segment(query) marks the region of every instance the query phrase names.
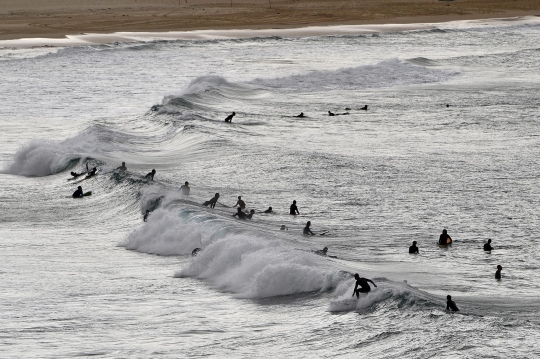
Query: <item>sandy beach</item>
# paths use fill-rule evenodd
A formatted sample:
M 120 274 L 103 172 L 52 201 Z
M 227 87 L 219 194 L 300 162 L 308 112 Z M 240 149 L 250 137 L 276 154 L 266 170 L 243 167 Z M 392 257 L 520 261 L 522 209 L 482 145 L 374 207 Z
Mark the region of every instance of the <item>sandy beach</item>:
M 93 0 L 44 0 L 37 3 L 31 0 L 1 0 L 0 5 L 0 41 L 27 38 L 62 38 L 67 35 L 75 35 L 87 33 L 98 34 L 121 32 L 157 32 L 214 29 L 278 29 L 311 26 L 340 25 L 427 23 L 534 15 L 540 15 L 540 0 L 461 0 L 449 1 L 427 0 L 234 0 L 118 0 L 113 1 Z

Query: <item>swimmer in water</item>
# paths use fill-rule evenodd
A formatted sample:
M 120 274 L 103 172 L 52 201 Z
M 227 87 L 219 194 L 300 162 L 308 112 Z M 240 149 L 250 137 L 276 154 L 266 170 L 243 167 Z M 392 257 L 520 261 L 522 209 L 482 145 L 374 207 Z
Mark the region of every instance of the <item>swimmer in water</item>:
M 264 213 L 273 213 L 273 211 L 271 205 L 268 209 L 263 212 Z
M 491 241 L 493 240 L 489 239 L 488 238 L 488 242 L 484 244 L 484 251 L 489 251 L 493 250 L 493 247 L 491 245 Z
M 293 202 L 291 206 L 290 207 L 290 215 L 294 215 L 298 214 L 298 215 L 300 214 L 297 207 L 296 202 L 296 200 L 293 200 Z
M 497 265 L 497 270 L 495 274 L 495 279 L 500 280 L 501 280 L 501 272 L 503 268 L 501 265 Z
M 416 247 L 417 241 L 413 241 L 412 246 L 409 247 L 409 253 L 412 254 L 419 254 L 419 250 L 417 246 Z
M 306 117 L 302 111 L 299 115 L 293 116 L 297 118 L 302 118 Z
M 72 195 L 73 198 L 82 198 L 83 196 L 83 191 L 81 186 L 78 186 L 77 189 Z
M 125 162 L 122 162 L 122 165 L 117 168 L 117 170 L 121 171 L 125 171 L 127 170 L 127 166 L 126 168 Z
M 234 216 L 238 216 L 238 218 L 242 220 L 246 220 L 247 219 L 247 215 L 243 212 L 241 207 L 238 207 L 237 211 L 238 212 L 232 215 Z
M 236 204 L 231 207 L 234 207 L 239 206 L 241 209 L 245 209 L 246 205 L 244 201 L 242 200 L 241 196 L 238 196 L 238 199 Z
M 315 235 L 311 230 L 310 228 L 311 224 L 311 223 L 309 220 L 306 224 L 305 228 L 303 230 L 303 234 L 306 235 Z
M 288 230 L 288 227 L 285 225 L 281 225 L 280 230 Z
M 220 194 L 219 193 L 215 193 L 214 197 L 208 201 L 204 202 L 203 205 L 206 206 L 210 206 L 210 208 L 215 208 L 215 206 L 220 196 Z
M 377 286 L 372 280 L 365 278 L 361 277 L 360 278 L 358 273 L 357 273 L 353 276 L 356 280 L 355 287 L 352 295 L 353 297 L 356 293 L 357 298 L 359 298 L 359 294 L 362 293 L 367 293 L 371 291 L 371 288 L 368 282 L 372 283 L 374 287 L 378 287 Z M 357 288 L 360 287 L 359 289 Z
M 359 109 L 362 110 L 367 111 L 368 109 L 368 105 L 366 105 L 361 108 Z
M 154 176 L 156 172 L 155 168 L 154 170 L 153 168 L 152 171 L 145 175 L 146 180 L 147 179 L 154 180 Z
M 455 302 L 451 300 L 451 296 L 449 295 L 447 295 L 447 305 L 446 310 L 448 310 L 450 309 L 455 312 L 455 311 L 459 311 L 459 310 Z
M 331 116 L 336 116 L 336 114 L 330 111 L 328 111 L 328 115 Z
M 443 229 L 442 233 L 440 236 L 439 241 L 439 245 L 445 245 L 453 243 L 451 237 L 447 234 L 447 230 L 445 229 Z
M 251 209 L 249 214 L 246 214 L 246 218 L 250 220 L 251 220 L 254 214 L 255 214 L 255 210 Z

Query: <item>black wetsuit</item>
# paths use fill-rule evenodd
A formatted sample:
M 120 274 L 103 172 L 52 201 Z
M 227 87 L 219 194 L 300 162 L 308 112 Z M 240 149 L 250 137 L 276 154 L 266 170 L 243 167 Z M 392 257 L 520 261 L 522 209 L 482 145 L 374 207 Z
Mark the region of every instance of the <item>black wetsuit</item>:
M 181 191 L 183 195 L 189 195 L 190 191 L 190 187 L 186 185 L 182 185 L 180 188 L 180 192 Z
M 293 215 L 299 214 L 298 208 L 297 208 L 296 204 L 292 204 L 290 207 L 290 214 Z
M 149 173 L 144 177 L 152 180 L 154 179 L 155 172 L 151 172 Z
M 83 196 L 83 191 L 82 189 L 78 189 L 73 193 L 72 197 L 75 198 L 82 198 Z
M 241 211 L 239 211 L 232 216 L 238 216 L 238 218 L 242 220 L 246 220 L 247 219 L 247 215 L 245 213 L 240 210 Z
M 228 116 L 227 116 L 224 121 L 226 122 L 230 122 L 228 123 L 232 122 L 232 120 L 235 115 L 236 114 L 232 114 Z
M 359 293 L 367 293 L 371 291 L 371 288 L 368 282 L 368 279 L 366 278 L 360 277 L 356 282 L 354 292 L 357 296 L 358 297 L 359 297 Z M 360 289 L 357 288 L 360 286 Z
M 457 306 L 454 301 L 450 300 L 447 300 L 447 306 L 446 308 L 447 310 L 450 309 L 453 311 L 459 311 L 458 307 Z
M 445 233 L 444 233 L 440 235 L 439 241 L 439 245 L 446 245 L 450 243 L 451 243 L 451 239 L 449 235 Z M 446 241 L 449 239 L 450 239 L 450 242 Z
M 419 250 L 417 246 L 413 245 L 409 247 L 409 252 L 410 254 L 419 253 Z
M 303 234 L 306 235 L 314 235 L 314 234 L 307 225 L 303 230 Z
M 484 251 L 491 251 L 493 249 L 491 245 L 489 244 L 491 243 L 485 243 L 484 246 Z
M 272 209 L 268 209 L 263 212 L 264 213 L 272 213 L 273 212 Z
M 495 274 L 495 279 L 499 279 L 500 281 L 501 277 L 501 271 L 502 270 L 498 269 Z

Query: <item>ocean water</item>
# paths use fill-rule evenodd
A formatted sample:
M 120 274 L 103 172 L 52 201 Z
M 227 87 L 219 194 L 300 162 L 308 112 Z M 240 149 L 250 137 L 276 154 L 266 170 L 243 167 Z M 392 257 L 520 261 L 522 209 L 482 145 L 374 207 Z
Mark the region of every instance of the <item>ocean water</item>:
M 0 358 L 57 358 L 80 357 L 130 358 L 532 358 L 540 355 L 539 215 L 540 85 L 540 22 L 537 17 L 448 23 L 412 30 L 353 35 L 191 40 L 158 40 L 68 47 L 0 48 L 0 214 Z M 369 295 L 353 300 L 354 272 L 378 284 Z M 251 221 L 241 221 L 232 216 L 238 195 L 256 212 Z M 95 178 L 71 180 L 70 171 L 85 171 L 86 165 L 102 169 Z M 436 240 L 445 227 L 455 242 L 448 248 L 439 248 Z M 452 314 L 446 310 L 446 296 L 451 294 L 461 311 Z M 215 210 L 201 205 L 218 191 L 221 196 Z M 80 199 L 70 198 L 78 184 L 93 195 Z M 418 240 L 420 255 L 408 255 L 408 245 Z M 308 220 L 317 235 L 306 237 L 301 232 Z M 291 217 L 287 210 L 295 199 L 301 215 Z M 183 196 L 177 188 L 189 180 L 191 195 Z M 489 254 L 481 249 L 489 237 L 495 249 Z M 504 267 L 501 281 L 493 279 L 497 264 Z M 152 168 L 157 170 L 154 181 L 143 178 Z M 237 114 L 229 125 L 222 120 L 234 110 Z M 327 246 L 330 258 L 313 253 Z M 146 223 L 141 219 L 146 210 L 152 211 Z M 127 172 L 115 169 L 125 160 Z M 204 249 L 192 258 L 193 248 Z M 328 111 L 347 114 L 330 117 Z M 261 213 L 271 205 L 273 214 Z

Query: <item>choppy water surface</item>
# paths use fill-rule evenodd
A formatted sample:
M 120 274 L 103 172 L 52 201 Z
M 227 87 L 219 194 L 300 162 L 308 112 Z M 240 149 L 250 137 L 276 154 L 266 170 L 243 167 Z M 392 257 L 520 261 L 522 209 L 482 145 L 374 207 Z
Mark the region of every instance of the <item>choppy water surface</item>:
M 532 18 L 444 24 L 433 30 L 379 33 L 372 35 L 197 41 L 161 41 L 53 49 L 0 49 L 1 168 L 0 271 L 1 357 L 238 357 L 345 357 L 402 358 L 469 357 L 530 358 L 540 354 L 538 256 L 539 150 L 539 114 L 538 110 L 540 22 Z M 350 301 L 355 271 L 373 280 L 379 287 L 358 301 Z M 232 206 L 240 194 L 256 215 L 247 223 L 232 217 Z M 67 181 L 70 171 L 83 171 L 87 163 L 102 170 L 92 179 Z M 455 241 L 451 248 L 439 248 L 435 243 L 444 227 Z M 93 195 L 80 200 L 69 198 L 79 184 Z M 218 191 L 222 197 L 214 210 L 200 205 Z M 462 311 L 448 314 L 444 305 L 449 293 Z M 308 219 L 318 236 L 304 237 L 301 231 Z M 189 198 L 176 190 L 185 180 L 192 184 Z M 292 200 L 297 200 L 301 215 L 294 217 L 287 213 Z M 407 250 L 413 239 L 419 242 L 420 255 L 409 255 Z M 502 281 L 493 279 L 497 264 L 504 266 Z M 487 254 L 481 247 L 491 237 L 495 250 Z M 312 253 L 326 246 L 334 259 Z M 154 167 L 157 173 L 153 182 L 142 177 Z M 230 125 L 222 121 L 232 111 L 238 113 Z M 189 255 L 197 246 L 204 249 L 196 258 Z M 147 209 L 152 211 L 146 224 L 141 219 Z M 128 172 L 115 170 L 125 160 Z M 259 213 L 272 205 L 274 214 Z M 349 114 L 330 117 L 327 111 Z M 302 111 L 307 118 L 295 118 Z

